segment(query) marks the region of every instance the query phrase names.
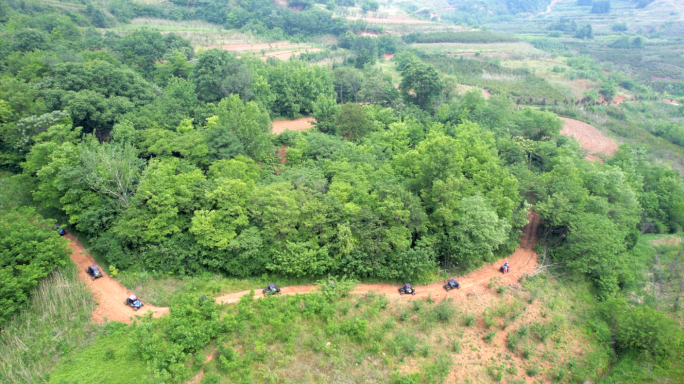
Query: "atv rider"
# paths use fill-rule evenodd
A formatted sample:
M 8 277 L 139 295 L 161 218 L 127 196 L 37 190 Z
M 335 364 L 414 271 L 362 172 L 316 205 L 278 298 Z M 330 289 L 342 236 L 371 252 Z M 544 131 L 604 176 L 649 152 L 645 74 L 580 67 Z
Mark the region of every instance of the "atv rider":
M 447 292 L 452 289 L 456 289 L 460 287 L 460 284 L 454 279 L 450 279 L 446 285 L 444 287 Z
M 510 263 L 506 262 L 503 267 L 504 272 L 508 272 L 509 270 L 509 264 Z

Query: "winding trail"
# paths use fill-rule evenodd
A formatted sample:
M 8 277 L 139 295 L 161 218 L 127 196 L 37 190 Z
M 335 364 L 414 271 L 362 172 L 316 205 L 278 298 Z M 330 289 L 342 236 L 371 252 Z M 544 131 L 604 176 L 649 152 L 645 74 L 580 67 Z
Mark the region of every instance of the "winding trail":
M 484 266 L 456 279 L 460 283 L 461 289 L 448 292 L 444 290 L 442 281 L 423 286 L 416 286 L 416 296 L 407 296 L 407 298 L 426 298 L 430 296 L 435 299 L 450 297 L 456 299 L 465 299 L 469 293 L 480 293 L 486 290 L 492 278 L 500 278 L 500 284 L 508 284 L 515 285 L 524 274 L 533 274 L 538 265 L 537 260 L 537 255 L 533 248 L 538 238 L 540 219 L 536 213 L 532 212 L 527 217 L 529 223 L 523 228 L 520 247 L 511 255 L 495 262 Z M 391 284 L 358 284 L 353 291 L 352 294 L 364 294 L 370 292 L 382 293 L 389 297 L 400 297 L 398 290 L 399 286 Z M 289 295 L 309 293 L 315 290 L 315 285 L 281 287 L 281 294 Z M 246 290 L 217 297 L 216 302 L 221 303 L 237 303 L 241 297 L 250 293 L 252 291 Z M 507 260 L 511 266 L 511 272 L 504 275 L 499 272 L 499 268 Z M 260 292 L 256 292 L 255 299 L 263 296 Z
M 108 320 L 122 322 L 128 324 L 132 322 L 132 316 L 137 315 L 142 315 L 148 312 L 153 312 L 153 317 L 160 317 L 168 313 L 169 309 L 165 307 L 157 307 L 144 302 L 144 306 L 139 311 L 135 311 L 130 307 L 124 305 L 124 301 L 132 293 L 122 285 L 115 279 L 111 277 L 107 274 L 102 266 L 98 265 L 103 275 L 102 277 L 95 280 L 85 273 L 85 269 L 89 266 L 96 263 L 94 259 L 88 254 L 83 246 L 73 234 L 69 233 L 65 236 L 69 241 L 69 247 L 71 250 L 70 258 L 76 265 L 79 270 L 79 275 L 92 291 L 96 301 L 98 304 L 92 315 L 93 322 L 101 324 Z
M 533 274 L 537 266 L 537 255 L 533 248 L 538 236 L 540 220 L 536 213 L 532 212 L 528 215 L 528 223 L 523 229 L 520 247 L 511 255 L 457 278 L 462 289 L 447 292 L 443 289 L 444 281 L 416 287 L 416 296 L 407 296 L 408 299 L 432 297 L 436 299 L 449 297 L 460 300 L 465 299 L 470 292 L 477 294 L 486 291 L 492 278 L 499 278 L 498 285 L 515 285 L 524 274 Z M 155 318 L 168 314 L 170 309 L 166 307 L 157 307 L 146 303 L 141 310 L 137 312 L 122 303 L 131 292 L 104 271 L 102 267 L 103 277 L 93 281 L 85 272 L 86 267 L 97 263 L 85 250 L 83 246 L 74 235 L 69 233 L 65 236 L 69 241 L 69 246 L 72 251 L 70 257 L 79 269 L 79 275 L 90 288 L 98 304 L 92 315 L 93 321 L 99 325 L 108 320 L 131 324 L 133 315 L 141 315 L 151 311 Z M 400 297 L 397 284 L 358 284 L 352 294 L 365 294 L 371 291 L 393 297 Z M 281 293 L 285 295 L 303 294 L 315 291 L 316 286 L 312 285 L 281 287 Z M 223 304 L 237 303 L 241 297 L 250 294 L 250 289 L 217 297 L 216 302 Z M 504 275 L 499 272 L 499 267 L 507 260 L 511 266 L 511 272 Z M 255 299 L 262 297 L 259 291 Z

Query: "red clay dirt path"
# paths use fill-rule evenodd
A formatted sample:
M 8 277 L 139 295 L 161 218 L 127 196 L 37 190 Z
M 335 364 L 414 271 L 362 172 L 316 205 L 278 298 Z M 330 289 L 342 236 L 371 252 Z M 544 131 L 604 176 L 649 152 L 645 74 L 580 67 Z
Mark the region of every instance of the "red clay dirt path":
M 586 123 L 577 120 L 560 117 L 564 122 L 564 126 L 560 133 L 566 136 L 575 138 L 581 145 L 585 149 L 590 152 L 590 156 L 586 156 L 587 160 L 595 160 L 597 156 L 591 156 L 591 154 L 597 153 L 601 153 L 608 156 L 612 156 L 618 149 L 618 145 L 599 131 L 594 127 Z
M 529 223 L 523 229 L 524 234 L 521 238 L 521 245 L 513 254 L 494 263 L 486 265 L 464 276 L 457 278 L 462 288 L 448 293 L 443 289 L 444 282 L 437 282 L 424 286 L 416 286 L 416 292 L 415 298 L 424 298 L 431 296 L 436 299 L 449 297 L 461 300 L 466 299 L 468 293 L 480 293 L 486 290 L 491 278 L 501 278 L 500 284 L 517 284 L 518 280 L 525 274 L 533 274 L 537 267 L 537 253 L 532 249 L 538 237 L 538 233 L 540 220 L 538 215 L 532 212 L 528 216 Z M 90 265 L 95 264 L 95 260 L 87 253 L 82 245 L 73 234 L 66 234 L 72 252 L 70 256 L 79 269 L 79 275 L 91 289 L 98 305 L 92 315 L 94 323 L 101 324 L 107 320 L 130 323 L 132 315 L 140 315 L 152 311 L 155 318 L 168 314 L 169 309 L 165 307 L 157 307 L 146 303 L 141 310 L 136 312 L 123 304 L 127 296 L 132 294 L 116 280 L 109 276 L 103 271 L 103 277 L 93 281 L 84 271 Z M 355 287 L 353 294 L 364 294 L 372 291 L 385 294 L 389 297 L 399 297 L 398 286 L 390 284 L 360 284 Z M 316 287 L 312 285 L 303 286 L 281 287 L 281 293 L 287 295 L 311 293 Z M 252 292 L 248 290 L 216 297 L 216 302 L 221 303 L 237 303 L 241 297 Z M 507 260 L 511 266 L 511 272 L 504 275 L 499 272 L 499 267 Z M 261 297 L 260 292 L 255 298 Z
M 537 260 L 537 255 L 533 248 L 538 236 L 540 220 L 538 215 L 532 211 L 527 218 L 529 222 L 523 229 L 523 234 L 520 247 L 511 255 L 495 262 L 484 266 L 457 279 L 460 284 L 460 289 L 448 292 L 444 290 L 442 281 L 423 286 L 416 286 L 416 295 L 407 298 L 426 298 L 430 295 L 433 299 L 450 297 L 459 300 L 466 300 L 469 293 L 480 293 L 486 291 L 492 278 L 501 278 L 500 285 L 517 284 L 519 279 L 526 274 L 530 275 L 534 273 L 538 265 Z M 353 291 L 352 294 L 364 294 L 371 291 L 384 294 L 388 297 L 400 297 L 398 290 L 399 286 L 390 284 L 358 284 Z M 316 286 L 303 286 L 281 287 L 281 293 L 285 295 L 303 294 L 313 292 Z M 221 296 L 216 298 L 217 303 L 237 303 L 241 297 L 252 292 L 247 290 Z M 507 261 L 511 265 L 511 272 L 503 275 L 498 269 Z M 255 298 L 263 297 L 260 292 L 256 292 Z
M 143 307 L 138 311 L 134 311 L 131 307 L 125 306 L 124 302 L 131 293 L 116 280 L 111 277 L 100 267 L 103 276 L 93 281 L 91 277 L 85 273 L 85 269 L 89 266 L 96 263 L 94 259 L 87 253 L 83 246 L 73 234 L 70 233 L 64 236 L 69 240 L 69 247 L 72 251 L 70 257 L 79 270 L 79 276 L 90 288 L 98 304 L 92 315 L 93 323 L 102 324 L 107 320 L 127 323 L 131 323 L 131 317 L 135 315 L 142 315 L 152 310 L 154 318 L 162 316 L 168 313 L 168 308 L 162 307 L 158 307 L 145 303 Z

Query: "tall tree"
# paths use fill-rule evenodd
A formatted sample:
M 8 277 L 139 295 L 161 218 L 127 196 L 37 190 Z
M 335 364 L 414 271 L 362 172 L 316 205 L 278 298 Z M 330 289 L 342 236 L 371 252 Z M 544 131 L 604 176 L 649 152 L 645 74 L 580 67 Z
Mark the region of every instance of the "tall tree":
M 404 97 L 409 101 L 414 103 L 424 110 L 430 110 L 433 106 L 434 101 L 439 98 L 444 88 L 444 85 L 440 78 L 438 73 L 433 66 L 416 60 L 413 60 L 408 63 L 402 72 L 403 77 L 400 85 L 400 89 Z

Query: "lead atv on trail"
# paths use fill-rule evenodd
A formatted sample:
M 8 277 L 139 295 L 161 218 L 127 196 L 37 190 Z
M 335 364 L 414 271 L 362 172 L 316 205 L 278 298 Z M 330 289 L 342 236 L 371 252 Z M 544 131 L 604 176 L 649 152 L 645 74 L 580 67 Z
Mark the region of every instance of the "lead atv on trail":
M 130 295 L 126 300 L 124 304 L 131 307 L 136 311 L 142 307 L 143 303 L 134 295 Z
M 446 285 L 445 284 L 444 288 L 447 292 L 451 290 L 452 289 L 456 289 L 460 288 L 460 284 L 455 280 L 454 279 L 450 279 Z
M 58 231 L 59 235 L 62 236 L 66 235 L 66 233 L 67 233 L 65 228 L 61 228 L 60 230 L 60 225 L 59 223 L 55 223 L 55 226 Z
M 269 286 L 262 291 L 264 296 L 272 295 L 276 295 L 280 294 L 280 290 L 275 284 L 271 283 Z
M 94 264 L 86 268 L 86 273 L 91 276 L 92 280 L 94 280 L 103 276 L 98 267 L 96 264 Z
M 507 262 L 504 265 L 500 267 L 499 271 L 505 274 L 506 273 L 510 272 L 510 267 Z
M 404 284 L 404 286 L 400 288 L 399 287 L 399 291 L 400 295 L 407 294 L 415 295 L 415 289 L 410 285 L 412 284 Z

